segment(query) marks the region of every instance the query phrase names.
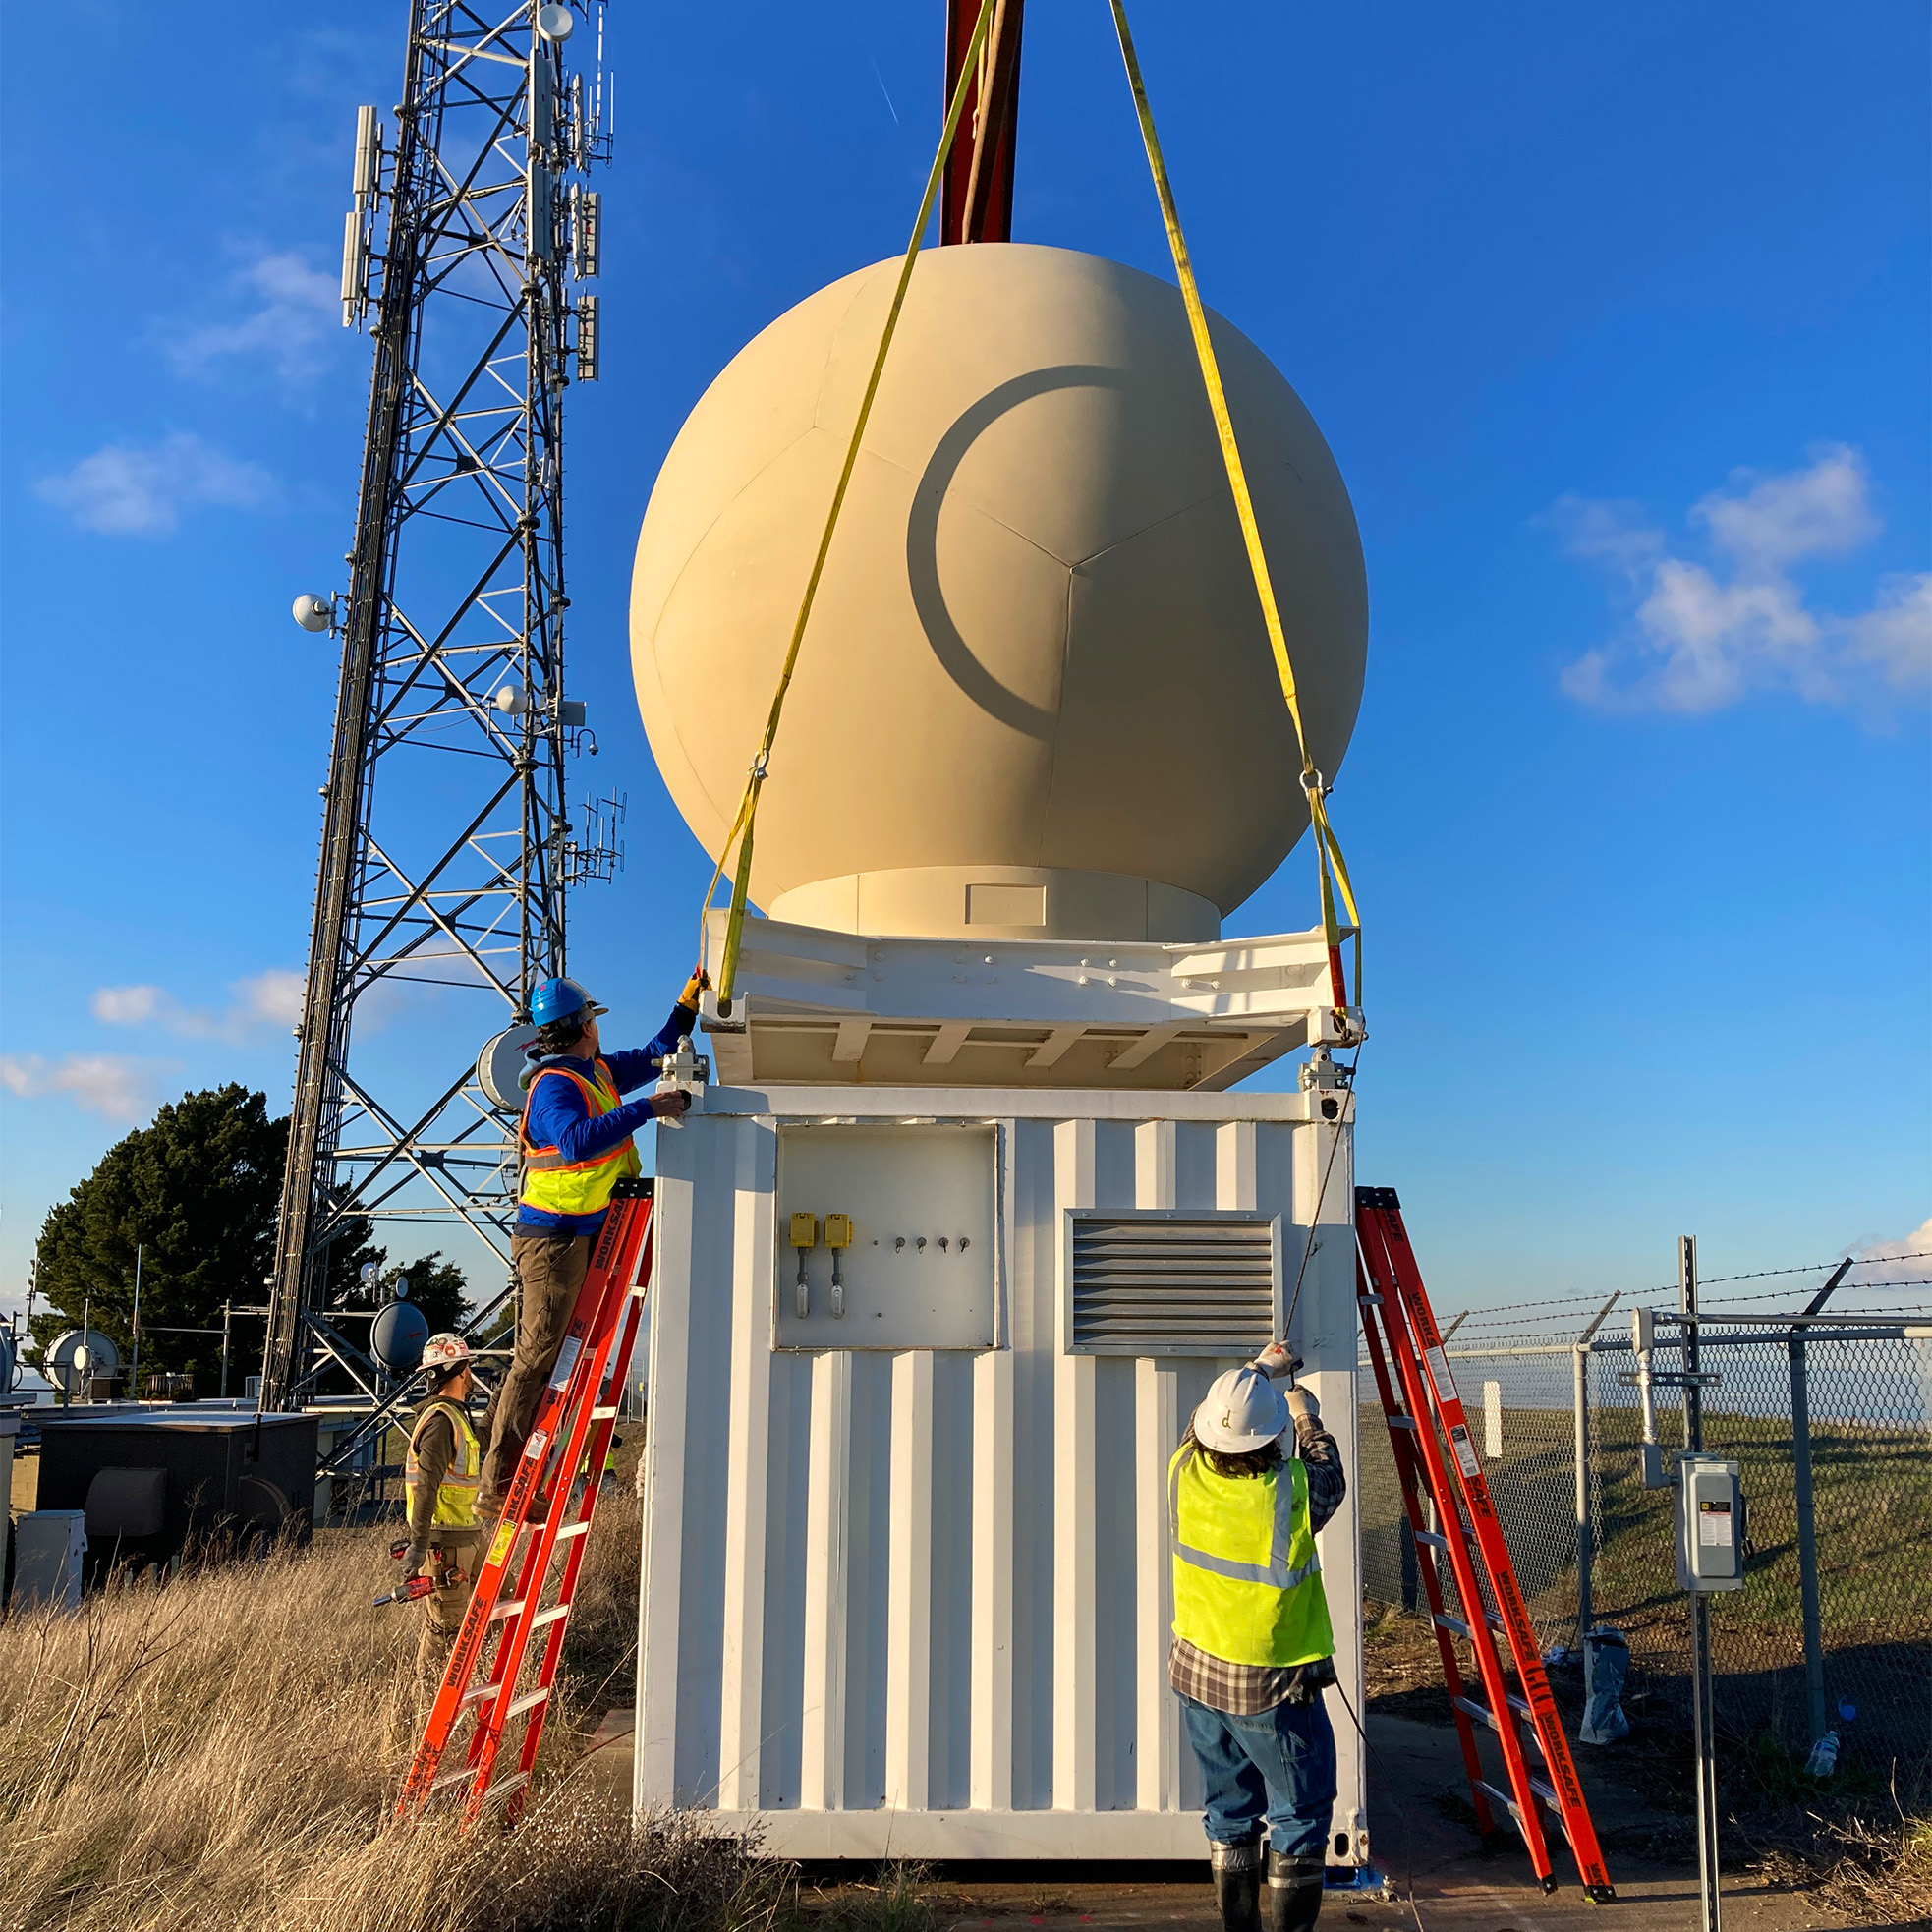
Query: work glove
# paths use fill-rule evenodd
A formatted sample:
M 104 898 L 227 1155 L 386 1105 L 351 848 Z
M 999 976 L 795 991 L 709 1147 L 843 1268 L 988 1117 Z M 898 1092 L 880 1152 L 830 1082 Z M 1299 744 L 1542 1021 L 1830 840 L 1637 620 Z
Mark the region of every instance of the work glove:
M 690 1110 L 691 1101 L 689 1094 L 679 1089 L 672 1089 L 653 1096 L 650 1106 L 653 1116 L 659 1118 L 675 1118 L 683 1116 Z
M 709 975 L 701 964 L 696 968 L 679 996 L 677 1003 L 683 1008 L 694 1011 L 699 1009 L 702 992 L 710 988 L 711 984 Z
M 402 1561 L 404 1581 L 424 1573 L 428 1563 L 431 1552 L 428 1546 L 411 1542 Z
M 1272 1344 L 1255 1357 L 1249 1366 L 1276 1381 L 1286 1381 L 1292 1389 L 1295 1374 L 1301 1366 L 1300 1358 L 1292 1354 L 1285 1343 L 1278 1341 Z
M 1319 1427 L 1321 1420 L 1319 1406 L 1312 1392 L 1305 1386 L 1295 1385 L 1286 1392 L 1285 1400 L 1291 1417 L 1298 1430 L 1305 1426 Z

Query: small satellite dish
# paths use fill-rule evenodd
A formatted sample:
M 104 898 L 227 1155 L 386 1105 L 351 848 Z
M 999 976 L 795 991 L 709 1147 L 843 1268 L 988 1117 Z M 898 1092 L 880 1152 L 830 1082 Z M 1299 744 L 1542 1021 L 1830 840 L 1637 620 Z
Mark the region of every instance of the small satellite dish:
M 567 40 L 574 30 L 575 19 L 569 7 L 561 4 L 544 4 L 538 8 L 536 19 L 537 30 L 546 39 L 557 42 Z
M 293 616 L 298 625 L 306 631 L 318 634 L 330 630 L 333 620 L 333 606 L 330 600 L 314 594 L 304 594 L 296 598 L 293 605 Z
M 401 1301 L 406 1301 L 410 1298 L 411 1284 L 407 1276 L 399 1276 L 394 1285 L 394 1299 Z
M 58 1336 L 43 1354 L 43 1368 L 49 1380 L 70 1395 L 85 1394 L 93 1378 L 113 1376 L 121 1367 L 118 1348 L 111 1338 L 98 1331 L 69 1330 Z
M 520 1077 L 528 1064 L 524 1050 L 536 1036 L 538 1029 L 530 1023 L 520 1023 L 501 1031 L 485 1044 L 477 1062 L 478 1083 L 492 1107 L 505 1113 L 518 1114 L 522 1111 L 525 1096 Z
M 374 1261 L 370 1261 L 364 1264 L 360 1271 L 360 1279 L 365 1285 L 370 1285 L 377 1279 L 380 1272 L 380 1264 Z
M 418 1367 L 429 1332 L 426 1320 L 420 1310 L 407 1301 L 396 1301 L 384 1306 L 371 1325 L 370 1350 L 380 1364 L 393 1375 L 410 1374 Z

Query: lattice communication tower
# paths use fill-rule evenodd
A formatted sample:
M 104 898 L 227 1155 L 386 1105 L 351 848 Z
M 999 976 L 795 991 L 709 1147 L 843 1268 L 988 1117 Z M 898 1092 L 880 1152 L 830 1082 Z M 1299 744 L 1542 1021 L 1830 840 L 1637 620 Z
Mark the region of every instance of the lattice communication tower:
M 341 637 L 341 669 L 262 1382 L 263 1407 L 286 1406 L 331 1358 L 375 1397 L 381 1378 L 330 1318 L 326 1292 L 330 1245 L 355 1222 L 466 1223 L 506 1260 L 515 1190 L 513 1124 L 478 1085 L 476 1048 L 485 1035 L 524 1017 L 534 982 L 564 970 L 566 887 L 610 872 L 605 836 L 574 839 L 564 807 L 565 760 L 586 738 L 583 705 L 564 699 L 563 399 L 567 382 L 598 376 L 598 302 L 579 286 L 599 272 L 600 200 L 582 181 L 609 149 L 602 65 L 603 7 L 522 4 L 497 15 L 455 0 L 412 0 L 404 91 L 389 134 L 371 106 L 360 109 L 341 284 L 345 326 L 367 322 L 375 352 L 348 592 L 297 601 L 298 622 Z M 370 1020 L 408 1018 L 412 1050 L 386 1053 Z M 448 1063 L 423 1071 L 423 1043 L 447 1038 Z

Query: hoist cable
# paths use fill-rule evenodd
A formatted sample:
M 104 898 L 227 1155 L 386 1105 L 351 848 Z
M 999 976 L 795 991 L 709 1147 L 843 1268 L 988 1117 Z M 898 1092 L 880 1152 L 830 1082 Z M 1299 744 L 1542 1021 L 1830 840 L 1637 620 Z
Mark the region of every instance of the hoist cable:
M 932 210 L 937 198 L 994 10 L 995 0 L 982 0 L 978 21 L 959 67 L 959 77 L 904 258 L 798 613 L 757 756 L 752 763 L 739 811 L 719 855 L 701 912 L 701 949 L 706 941 L 707 916 L 734 837 L 739 845 L 716 996 L 717 1012 L 729 1017 L 746 909 L 757 809 L 785 701 L 827 556 Z

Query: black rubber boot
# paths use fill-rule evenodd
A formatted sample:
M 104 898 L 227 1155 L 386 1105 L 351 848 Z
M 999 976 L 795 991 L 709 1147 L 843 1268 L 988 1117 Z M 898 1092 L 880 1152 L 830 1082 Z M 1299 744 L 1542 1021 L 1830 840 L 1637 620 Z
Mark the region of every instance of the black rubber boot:
M 1268 1855 L 1268 1909 L 1267 1932 L 1312 1932 L 1321 1909 L 1325 1881 L 1324 1860 L 1292 1857 L 1271 1849 Z
M 1211 1851 L 1216 1897 L 1224 1932 L 1262 1932 L 1261 1894 L 1265 1862 L 1264 1845 L 1259 1840 L 1243 1845 L 1211 1844 Z

